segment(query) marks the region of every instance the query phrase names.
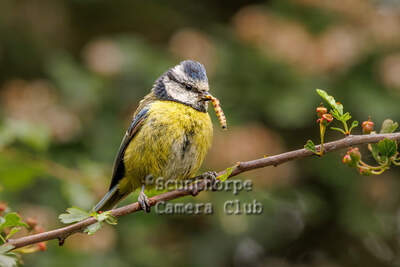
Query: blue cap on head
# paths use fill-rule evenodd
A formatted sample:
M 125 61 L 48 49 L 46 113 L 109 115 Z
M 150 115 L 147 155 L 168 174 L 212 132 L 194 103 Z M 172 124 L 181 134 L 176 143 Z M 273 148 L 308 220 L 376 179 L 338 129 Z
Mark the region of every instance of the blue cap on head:
M 194 80 L 201 81 L 207 81 L 208 83 L 208 77 L 207 79 L 206 71 L 204 67 L 201 63 L 195 61 L 189 60 L 184 60 L 179 64 L 183 66 L 183 69 L 186 75 L 192 79 Z

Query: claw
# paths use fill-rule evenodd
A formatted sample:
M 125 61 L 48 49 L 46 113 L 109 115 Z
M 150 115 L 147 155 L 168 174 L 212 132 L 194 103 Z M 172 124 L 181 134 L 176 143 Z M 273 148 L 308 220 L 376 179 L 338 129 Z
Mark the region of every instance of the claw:
M 140 193 L 139 194 L 138 201 L 142 209 L 147 213 L 151 212 L 150 211 L 150 208 L 151 206 L 148 198 L 144 192 L 145 186 L 143 185 Z
M 197 184 L 193 184 L 190 189 L 190 194 L 193 196 L 197 196 L 199 194 L 199 190 L 198 189 Z
M 201 176 L 202 179 L 206 180 L 207 186 L 210 185 L 212 190 L 215 191 L 214 186 L 218 180 L 217 179 L 218 174 L 214 171 L 208 171 L 204 173 Z

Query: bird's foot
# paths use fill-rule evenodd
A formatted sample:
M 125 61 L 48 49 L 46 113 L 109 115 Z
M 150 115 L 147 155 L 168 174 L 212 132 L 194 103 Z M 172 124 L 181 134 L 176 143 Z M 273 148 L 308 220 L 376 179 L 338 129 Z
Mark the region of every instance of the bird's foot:
M 197 196 L 199 193 L 200 192 L 197 186 L 197 184 L 193 184 L 190 189 L 190 194 L 193 196 Z
M 147 213 L 151 212 L 150 211 L 150 207 L 151 207 L 149 200 L 147 196 L 144 192 L 144 186 L 142 186 L 142 188 L 141 192 L 140 192 L 138 197 L 138 201 L 142 209 Z
M 217 178 L 218 176 L 217 172 L 213 171 L 208 171 L 202 174 L 201 175 L 201 179 L 204 179 L 206 183 L 206 186 L 210 186 L 213 191 L 214 191 L 214 185 L 218 182 Z

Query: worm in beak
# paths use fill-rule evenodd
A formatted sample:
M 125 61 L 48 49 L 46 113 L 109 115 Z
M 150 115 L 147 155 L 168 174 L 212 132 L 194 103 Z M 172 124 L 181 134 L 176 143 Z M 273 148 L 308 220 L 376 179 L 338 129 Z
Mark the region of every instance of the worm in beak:
M 219 100 L 207 92 L 206 92 L 204 93 L 203 94 L 203 99 L 206 100 L 211 100 L 212 103 L 217 116 L 219 121 L 222 128 L 222 129 L 226 130 L 227 129 L 227 125 L 226 118 L 220 104 Z

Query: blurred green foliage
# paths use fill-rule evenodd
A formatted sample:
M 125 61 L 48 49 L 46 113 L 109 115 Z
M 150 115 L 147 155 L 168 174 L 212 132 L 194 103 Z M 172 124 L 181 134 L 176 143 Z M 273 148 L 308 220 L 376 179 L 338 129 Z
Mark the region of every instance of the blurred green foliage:
M 301 147 L 307 139 L 319 140 L 314 109 L 321 101 L 313 88 L 323 88 L 339 99 L 356 120 L 363 121 L 371 115 L 377 126 L 387 117 L 399 122 L 400 70 L 400 6 L 396 1 L 380 0 L 319 1 L 315 0 L 207 1 L 55 0 L 1 0 L 0 5 L 0 197 L 24 216 L 36 216 L 48 229 L 61 226 L 56 216 L 72 205 L 89 210 L 107 190 L 113 159 L 133 111 L 159 75 L 183 59 L 192 58 L 206 64 L 212 93 L 219 98 L 231 128 L 227 133 L 220 132 L 214 113 L 215 143 L 203 170 L 221 170 L 241 160 L 248 160 Z M 25 266 L 288 266 L 397 266 L 400 261 L 399 246 L 399 170 L 393 169 L 378 177 L 364 177 L 340 163 L 345 151 L 242 175 L 254 181 L 254 191 L 235 196 L 230 192 L 205 193 L 194 199 L 186 196 L 181 202 L 213 202 L 214 215 L 163 215 L 139 213 L 122 217 L 116 227 L 106 226 L 93 236 L 78 235 L 67 240 L 61 249 L 52 241 L 47 252 L 23 256 Z M 263 204 L 265 212 L 261 216 L 227 215 L 223 212 L 223 203 L 234 198 L 246 203 L 255 199 Z M 327 141 L 342 137 L 339 132 L 327 131 Z

